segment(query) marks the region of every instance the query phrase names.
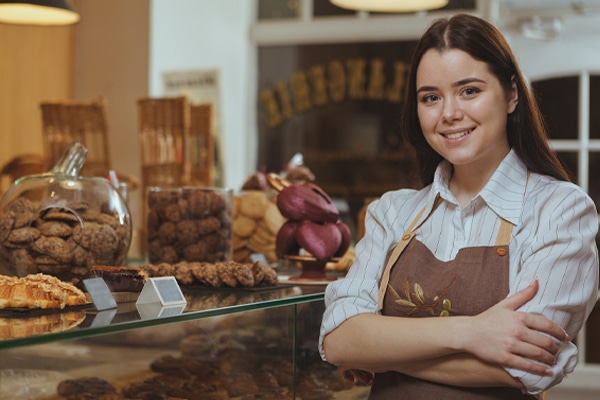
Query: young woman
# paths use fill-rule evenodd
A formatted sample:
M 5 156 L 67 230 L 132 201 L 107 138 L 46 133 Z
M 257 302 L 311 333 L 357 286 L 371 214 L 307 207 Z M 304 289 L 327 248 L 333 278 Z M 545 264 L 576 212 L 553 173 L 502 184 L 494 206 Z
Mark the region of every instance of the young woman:
M 330 284 L 325 293 L 326 308 L 321 329 L 320 351 L 324 359 L 340 368 L 347 377 L 371 383 L 370 399 L 531 399 L 558 383 L 575 368 L 578 351 L 570 339 L 575 338 L 595 304 L 598 290 L 598 258 L 595 237 L 599 227 L 596 206 L 584 191 L 572 183 L 549 145 L 538 108 L 507 43 L 499 31 L 485 20 L 462 13 L 433 23 L 418 43 L 413 57 L 402 127 L 417 151 L 421 176 L 425 187 L 419 191 L 406 189 L 389 192 L 369 206 L 365 220 L 366 235 L 356 246 L 356 261 L 345 278 Z

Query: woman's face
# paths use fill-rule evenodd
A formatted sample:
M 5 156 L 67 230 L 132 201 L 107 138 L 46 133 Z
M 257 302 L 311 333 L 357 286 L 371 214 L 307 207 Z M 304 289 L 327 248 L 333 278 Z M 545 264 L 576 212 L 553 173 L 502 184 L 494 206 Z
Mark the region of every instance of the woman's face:
M 507 116 L 514 111 L 517 103 L 517 92 L 515 83 L 508 93 L 501 85 L 498 79 L 490 71 L 486 64 L 473 58 L 466 52 L 456 49 L 440 52 L 431 48 L 423 56 L 417 69 L 416 82 L 419 120 L 425 139 L 433 149 L 457 168 L 463 167 L 474 167 L 478 170 L 491 168 L 495 169 L 510 150 L 506 132 Z

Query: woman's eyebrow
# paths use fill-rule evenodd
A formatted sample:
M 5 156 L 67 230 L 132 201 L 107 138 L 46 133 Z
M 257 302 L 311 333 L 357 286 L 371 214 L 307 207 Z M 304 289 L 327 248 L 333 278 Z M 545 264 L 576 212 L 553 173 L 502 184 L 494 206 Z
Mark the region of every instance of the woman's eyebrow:
M 485 83 L 485 81 L 481 79 L 473 77 L 469 78 L 462 79 L 452 84 L 453 87 L 463 86 L 464 85 L 475 82 L 480 83 Z
M 456 82 L 452 83 L 451 87 L 458 87 L 475 82 L 481 83 L 485 83 L 485 81 L 481 79 L 472 77 L 468 78 L 462 79 Z M 435 86 L 422 86 L 417 89 L 417 93 L 423 92 L 434 91 L 435 91 L 439 89 Z

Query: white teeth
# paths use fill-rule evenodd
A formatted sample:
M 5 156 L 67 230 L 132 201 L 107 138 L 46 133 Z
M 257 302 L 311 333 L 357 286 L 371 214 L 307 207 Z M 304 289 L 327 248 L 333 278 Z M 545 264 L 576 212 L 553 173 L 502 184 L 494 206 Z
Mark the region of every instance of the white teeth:
M 466 135 L 470 133 L 471 131 L 472 130 L 468 130 L 466 131 L 460 132 L 444 135 L 449 139 L 457 139 Z

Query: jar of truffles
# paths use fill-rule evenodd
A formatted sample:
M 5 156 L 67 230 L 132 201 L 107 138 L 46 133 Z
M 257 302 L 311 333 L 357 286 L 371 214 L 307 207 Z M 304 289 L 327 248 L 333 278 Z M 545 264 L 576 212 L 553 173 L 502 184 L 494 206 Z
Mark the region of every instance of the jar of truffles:
M 80 142 L 73 142 L 65 151 L 62 157 L 49 172 L 20 178 L 7 190 L 0 201 L 0 264 L 10 274 L 21 276 L 33 273 L 47 273 L 66 281 L 82 276 L 93 266 L 109 265 L 120 266 L 125 265 L 131 237 L 131 216 L 125 201 L 112 183 L 103 177 L 80 176 L 79 172 L 85 161 L 87 150 Z
M 177 188 L 151 187 L 147 189 L 147 260 L 152 264 L 164 263 L 175 264 L 179 262 L 214 262 L 230 260 L 232 255 L 232 235 L 231 231 L 232 217 L 233 191 L 226 188 L 204 187 L 181 187 Z

